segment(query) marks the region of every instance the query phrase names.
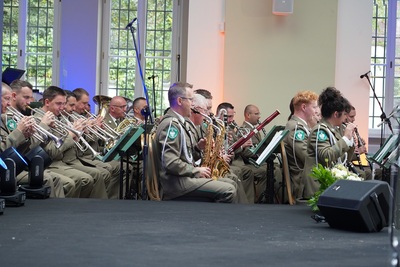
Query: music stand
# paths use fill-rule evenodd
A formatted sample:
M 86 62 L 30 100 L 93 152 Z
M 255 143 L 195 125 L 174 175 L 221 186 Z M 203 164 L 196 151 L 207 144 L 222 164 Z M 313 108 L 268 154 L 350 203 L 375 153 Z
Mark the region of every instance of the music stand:
M 367 156 L 367 158 L 377 164 L 381 167 L 386 169 L 390 167 L 390 165 L 397 161 L 398 155 L 398 143 L 397 143 L 399 136 L 396 134 L 392 134 L 387 138 L 385 142 L 376 153 L 372 156 Z
M 143 156 L 144 156 L 143 149 L 144 151 L 145 140 L 146 136 L 150 133 L 154 126 L 154 124 L 145 123 L 140 126 L 144 131 L 140 138 L 138 138 L 134 145 L 130 146 L 127 151 L 128 151 L 127 156 L 127 161 L 129 161 L 129 156 L 133 162 L 136 162 L 136 180 L 134 184 L 134 174 L 132 171 L 132 177 L 131 181 L 133 182 L 129 186 L 129 180 L 127 180 L 126 187 L 126 198 L 133 199 L 136 193 L 140 197 L 139 191 L 140 192 L 139 184 L 140 170 L 140 161 L 144 162 Z M 142 169 L 142 180 L 145 173 L 145 169 L 146 164 L 143 164 Z M 134 154 L 133 157 L 129 155 Z M 142 196 L 143 198 L 143 191 Z
M 120 138 L 117 143 L 117 144 L 112 147 L 102 158 L 102 162 L 107 162 L 113 160 L 120 160 L 120 169 L 123 170 L 123 155 L 126 155 L 131 147 L 144 131 L 142 127 L 135 128 L 131 125 Z M 120 175 L 120 190 L 119 194 L 121 200 L 123 197 L 123 176 L 124 174 L 121 170 Z M 127 172 L 126 182 L 129 183 L 129 172 Z M 130 163 L 127 161 L 127 165 Z
M 249 148 L 249 149 L 253 154 L 257 154 L 258 150 L 265 150 L 265 149 L 269 143 L 270 143 L 273 136 L 272 133 L 275 132 L 286 129 L 285 128 L 285 126 L 279 126 L 275 125 L 270 131 L 269 133 L 265 135 L 262 141 L 258 143 L 256 147 L 252 148 Z
M 274 202 L 274 161 L 275 157 L 274 153 L 278 153 L 277 148 L 289 131 L 287 130 L 282 130 L 282 126 L 274 126 L 270 131 L 265 138 L 267 140 L 263 143 L 267 144 L 265 148 L 262 152 L 258 157 L 257 160 L 249 159 L 250 163 L 258 167 L 266 161 L 267 165 L 267 180 L 266 187 L 264 191 L 260 196 L 259 201 L 264 203 L 273 204 Z
M 25 71 L 26 70 L 24 70 L 13 68 L 8 67 L 3 71 L 2 76 L 2 82 L 7 83 L 5 84 L 9 85 L 15 80 L 19 79 L 24 75 Z

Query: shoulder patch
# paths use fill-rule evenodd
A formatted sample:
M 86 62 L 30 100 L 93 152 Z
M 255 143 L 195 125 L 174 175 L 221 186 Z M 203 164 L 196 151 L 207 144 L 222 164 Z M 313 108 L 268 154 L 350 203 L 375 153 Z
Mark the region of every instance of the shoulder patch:
M 295 140 L 303 141 L 305 139 L 306 135 L 306 133 L 302 130 L 296 130 L 294 137 L 295 137 Z
M 171 125 L 171 127 L 169 129 L 168 134 L 167 134 L 169 139 L 174 140 L 178 135 L 178 130 L 175 126 Z
M 325 131 L 321 130 L 319 130 L 317 134 L 318 141 L 325 141 L 329 138 L 328 137 Z
M 14 131 L 17 127 L 17 125 L 16 121 L 12 119 L 8 119 L 7 122 L 7 127 L 10 131 Z

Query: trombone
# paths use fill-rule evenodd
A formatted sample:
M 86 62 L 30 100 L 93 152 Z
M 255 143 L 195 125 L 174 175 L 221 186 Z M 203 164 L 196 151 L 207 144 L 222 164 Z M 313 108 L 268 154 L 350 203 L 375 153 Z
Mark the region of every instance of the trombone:
M 37 132 L 33 134 L 33 137 L 37 139 L 40 143 L 45 143 L 48 139 L 49 138 L 54 141 L 56 148 L 60 148 L 63 143 L 63 140 L 45 129 L 37 124 L 35 119 L 35 123 L 33 125 L 34 130 Z M 14 120 L 18 122 L 19 121 L 25 116 L 15 108 L 13 107 L 7 107 L 7 109 L 12 115 Z

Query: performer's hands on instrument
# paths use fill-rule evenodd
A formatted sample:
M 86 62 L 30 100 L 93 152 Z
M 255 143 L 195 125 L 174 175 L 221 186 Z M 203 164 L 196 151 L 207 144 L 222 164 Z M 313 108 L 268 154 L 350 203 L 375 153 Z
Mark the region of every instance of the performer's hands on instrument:
M 242 148 L 252 147 L 253 145 L 252 140 L 250 139 L 246 141 L 242 146 Z
M 352 139 L 356 126 L 356 125 L 352 123 L 348 123 L 347 122 L 346 127 L 344 131 L 344 136 L 345 136 L 350 140 Z
M 33 127 L 35 123 L 35 119 L 31 116 L 25 116 L 21 118 L 22 119 L 18 122 L 17 129 L 19 130 L 24 134 L 25 138 L 28 138 L 32 136 L 35 131 L 34 131 Z
M 232 154 L 223 154 L 222 156 L 225 162 L 229 164 L 231 162 L 234 155 Z
M 354 152 L 360 154 L 368 153 L 367 152 L 367 148 L 364 146 L 360 146 L 362 147 L 355 147 L 355 148 Z
M 55 116 L 51 111 L 47 111 L 43 116 L 41 120 L 41 122 L 50 127 L 54 127 L 54 124 Z
M 201 178 L 211 178 L 211 169 L 207 167 L 196 167 L 195 169 L 199 171 L 197 175 L 196 176 L 196 177 Z
M 78 141 L 80 137 L 80 136 L 77 135 L 77 132 L 82 132 L 86 126 L 85 119 L 81 118 L 82 119 L 75 120 L 72 127 L 75 132 L 69 131 L 69 135 L 75 140 L 73 141 Z
M 205 149 L 206 145 L 206 140 L 205 138 L 201 138 L 197 144 L 198 149 L 202 151 Z

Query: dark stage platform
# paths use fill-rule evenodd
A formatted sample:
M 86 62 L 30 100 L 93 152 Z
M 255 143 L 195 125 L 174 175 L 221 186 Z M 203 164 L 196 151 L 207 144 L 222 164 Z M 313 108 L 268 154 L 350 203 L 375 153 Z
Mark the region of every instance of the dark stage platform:
M 265 204 L 251 205 L 241 205 L 187 202 L 163 202 L 124 200 L 63 199 L 32 200 L 28 198 L 24 207 L 6 208 L 4 214 L 0 216 L 0 266 L 202 266 L 327 266 L 389 266 L 390 249 L 387 228 L 377 233 L 357 233 L 332 229 L 325 223 L 317 223 L 310 218 L 312 214 L 308 206 L 269 205 Z

